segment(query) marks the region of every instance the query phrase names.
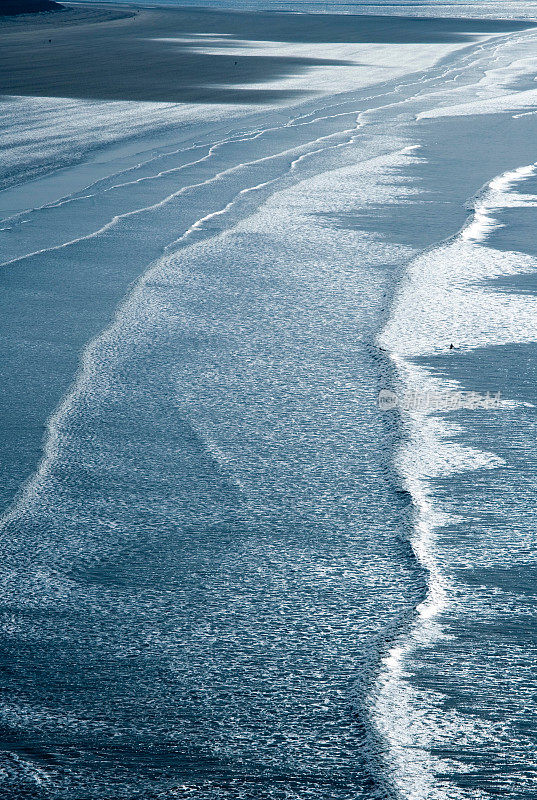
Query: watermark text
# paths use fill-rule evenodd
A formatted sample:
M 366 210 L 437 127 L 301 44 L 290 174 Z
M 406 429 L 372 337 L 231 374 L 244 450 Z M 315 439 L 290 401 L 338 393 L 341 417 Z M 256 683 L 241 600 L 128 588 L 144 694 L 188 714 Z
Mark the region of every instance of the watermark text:
M 482 409 L 489 410 L 498 410 L 502 407 L 501 392 L 481 394 L 477 392 L 451 391 L 421 391 L 417 390 L 399 393 L 386 389 L 381 389 L 378 396 L 378 407 L 383 411 L 387 411 L 397 409 L 405 411 L 453 411 L 465 409 L 470 410 Z

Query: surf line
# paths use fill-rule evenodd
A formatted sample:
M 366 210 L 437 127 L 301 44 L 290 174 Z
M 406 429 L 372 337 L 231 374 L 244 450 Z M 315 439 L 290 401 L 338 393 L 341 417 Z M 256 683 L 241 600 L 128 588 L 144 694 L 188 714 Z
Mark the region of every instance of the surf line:
M 537 174 L 537 161 L 535 163 L 506 172 L 494 178 L 481 190 L 474 197 L 472 203 L 475 212 L 472 217 L 461 231 L 461 239 L 466 242 L 481 243 L 485 242 L 490 234 L 504 225 L 494 217 L 494 212 L 506 207 L 523 206 L 537 206 L 537 197 L 533 196 L 519 195 L 517 203 L 509 198 L 509 191 L 517 184 Z
M 411 498 L 411 531 L 409 539 L 416 562 L 422 568 L 427 580 L 426 595 L 417 605 L 409 628 L 392 643 L 381 662 L 381 669 L 372 694 L 372 717 L 386 747 L 384 755 L 386 773 L 398 796 L 410 800 L 426 800 L 445 797 L 436 781 L 435 759 L 431 751 L 434 735 L 434 720 L 429 719 L 427 697 L 420 692 L 419 697 L 409 679 L 408 669 L 414 655 L 421 648 L 431 647 L 445 636 L 441 622 L 442 613 L 456 600 L 448 575 L 442 569 L 435 545 L 439 530 L 452 518 L 435 501 L 431 482 L 436 475 L 445 476 L 479 468 L 494 468 L 504 462 L 500 457 L 453 443 L 450 426 L 427 408 L 398 409 L 402 438 L 392 461 L 402 486 Z M 502 173 L 493 178 L 474 196 L 473 213 L 456 236 L 435 246 L 428 254 L 441 256 L 452 244 L 481 247 L 492 231 L 503 226 L 494 216 L 501 208 L 537 206 L 537 195 L 512 190 L 524 181 L 537 175 L 537 162 Z M 391 362 L 397 390 L 402 391 L 436 385 L 433 377 L 425 368 L 413 363 L 412 356 L 421 353 L 422 343 L 418 337 L 414 344 L 405 336 L 403 345 L 397 320 L 401 313 L 406 316 L 408 309 L 397 310 L 397 298 L 390 316 L 376 342 Z M 424 258 L 422 253 L 407 266 L 405 279 L 411 284 L 416 277 L 415 263 Z M 434 308 L 430 330 L 435 328 Z

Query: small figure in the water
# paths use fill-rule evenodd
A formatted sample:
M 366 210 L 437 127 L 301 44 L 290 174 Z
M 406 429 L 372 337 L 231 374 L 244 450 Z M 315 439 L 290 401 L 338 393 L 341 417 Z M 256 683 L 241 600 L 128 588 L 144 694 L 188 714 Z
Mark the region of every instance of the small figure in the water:
M 452 342 L 450 345 L 450 349 L 449 347 L 450 350 L 454 349 L 454 346 Z

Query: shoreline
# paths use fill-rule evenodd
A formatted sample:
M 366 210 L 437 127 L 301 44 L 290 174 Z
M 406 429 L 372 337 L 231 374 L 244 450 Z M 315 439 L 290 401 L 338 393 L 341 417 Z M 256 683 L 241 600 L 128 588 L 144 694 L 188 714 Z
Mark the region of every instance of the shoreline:
M 62 3 L 60 8 L 56 9 L 0 15 L 0 36 L 21 33 L 30 33 L 44 30 L 91 24 L 111 22 L 115 20 L 134 17 L 139 12 L 133 7 L 127 5 L 123 7 L 102 5 L 94 8 L 81 4 Z
M 438 750 L 448 742 L 453 756 L 465 757 L 465 701 L 454 703 L 457 726 L 439 737 L 428 689 L 450 690 L 445 651 L 431 646 L 421 662 L 413 635 L 436 625 L 438 595 L 424 593 L 428 577 L 436 578 L 435 519 L 428 516 L 433 501 L 422 488 L 447 444 L 416 425 L 415 445 L 393 458 L 404 425 L 376 409 L 376 381 L 400 378 L 390 354 L 419 336 L 442 344 L 436 364 L 458 366 L 462 351 L 449 352 L 453 309 L 470 309 L 460 326 L 480 327 L 479 304 L 463 305 L 452 280 L 478 263 L 479 245 L 448 257 L 468 215 L 464 199 L 499 170 L 525 162 L 535 136 L 536 117 L 449 117 L 449 100 L 514 102 L 500 93 L 515 60 L 494 36 L 482 44 L 423 45 L 357 42 L 355 62 L 329 65 L 320 55 L 331 50 L 350 62 L 350 45 L 316 43 L 317 72 L 308 65 L 285 77 L 272 74 L 274 88 L 297 91 L 306 81 L 322 83 L 326 91 L 294 108 L 229 105 L 215 124 L 221 106 L 121 103 L 24 97 L 4 101 L 5 137 L 50 147 L 59 165 L 88 147 L 101 147 L 98 176 L 85 157 L 87 186 L 65 189 L 60 202 L 40 205 L 32 186 L 28 209 L 3 227 L 2 356 L 4 371 L 3 530 L 4 598 L 10 612 L 4 633 L 6 674 L 2 696 L 13 721 L 3 740 L 7 754 L 23 752 L 29 736 L 50 759 L 27 756 L 30 767 L 41 764 L 51 794 L 99 800 L 116 791 L 134 798 L 166 794 L 174 784 L 205 799 L 305 793 L 314 800 L 392 796 L 396 791 L 441 800 L 452 795 L 437 776 Z M 249 39 L 210 41 L 204 31 L 204 62 L 262 57 L 253 28 Z M 110 151 L 134 134 L 144 114 L 148 141 L 164 123 L 174 127 L 174 146 L 153 140 L 141 159 Z M 477 740 L 480 758 L 472 763 L 476 784 L 498 761 L 489 740 Z M 453 628 L 453 663 L 465 653 L 470 613 Z M 17 764 L 6 780 L 15 795 L 33 784 Z M 39 613 L 39 684 L 27 668 L 36 650 L 31 624 Z M 392 77 L 407 47 L 422 69 L 406 64 L 406 78 Z M 274 59 L 260 67 L 256 85 L 269 89 Z M 478 352 L 461 377 L 482 376 Z M 128 19 L 105 26 L 116 32 L 139 28 Z M 224 16 L 197 12 L 188 19 L 220 23 Z M 58 658 L 58 616 L 69 633 Z M 367 72 L 392 78 L 351 86 Z M 418 288 L 398 303 L 411 274 Z M 480 667 L 477 661 L 466 682 L 476 686 Z M 454 760 L 448 788 L 460 785 Z M 462 529 L 456 543 L 462 553 L 469 540 Z M 186 55 L 197 57 L 200 43 L 191 40 Z M 448 443 L 444 465 L 460 453 Z M 476 518 L 473 501 L 460 523 Z M 392 329 L 380 352 L 378 336 Z M 167 773 L 147 771 L 165 761 Z M 166 49 L 153 42 L 152 57 Z M 135 756 L 125 772 L 125 752 Z M 403 661 L 419 669 L 405 674 Z
M 288 14 L 284 12 L 223 12 L 210 9 L 180 8 L 132 9 L 102 6 L 91 10 L 67 5 L 67 11 L 45 12 L 38 17 L 19 16 L 0 26 L 0 95 L 50 97 L 90 100 L 119 100 L 149 102 L 250 104 L 285 103 L 319 92 L 339 92 L 342 84 L 375 83 L 398 74 L 416 71 L 422 54 L 429 50 L 433 62 L 457 47 L 465 46 L 485 36 L 500 35 L 533 27 L 527 22 L 324 14 Z

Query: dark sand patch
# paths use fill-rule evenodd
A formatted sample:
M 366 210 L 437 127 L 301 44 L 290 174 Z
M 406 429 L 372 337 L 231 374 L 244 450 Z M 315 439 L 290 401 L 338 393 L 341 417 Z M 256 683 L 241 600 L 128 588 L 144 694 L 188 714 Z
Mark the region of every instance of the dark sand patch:
M 67 27 L 76 26 L 84 24 L 102 22 L 109 22 L 117 19 L 133 17 L 135 13 L 128 8 L 110 7 L 100 7 L 96 8 L 67 6 L 63 5 L 52 13 L 50 11 L 30 13 L 20 13 L 16 15 L 0 15 L 0 45 L 2 49 L 9 46 L 7 36 L 18 33 L 32 33 L 36 36 Z
M 240 87 L 246 84 L 272 80 L 300 73 L 315 65 L 342 64 L 346 61 L 316 59 L 314 47 L 309 58 L 246 55 L 237 56 L 226 53 L 226 42 L 212 44 L 210 49 L 221 48 L 219 55 L 194 52 L 195 42 L 161 42 L 154 39 L 190 36 L 194 34 L 223 34 L 229 39 L 280 41 L 302 43 L 412 43 L 468 41 L 468 35 L 518 30 L 529 27 L 528 23 L 481 20 L 398 18 L 379 16 L 355 16 L 216 11 L 199 9 L 144 9 L 126 17 L 125 10 L 116 11 L 116 19 L 80 18 L 78 25 L 56 22 L 57 17 L 93 12 L 73 9 L 66 13 L 47 21 L 45 31 L 42 23 L 0 28 L 0 94 L 123 100 L 186 102 L 259 102 L 280 97 L 284 99 L 290 93 Z
M 30 13 L 36 13 L 62 10 L 63 6 L 53 0 L 4 0 L 0 6 L 0 16 L 25 14 Z

